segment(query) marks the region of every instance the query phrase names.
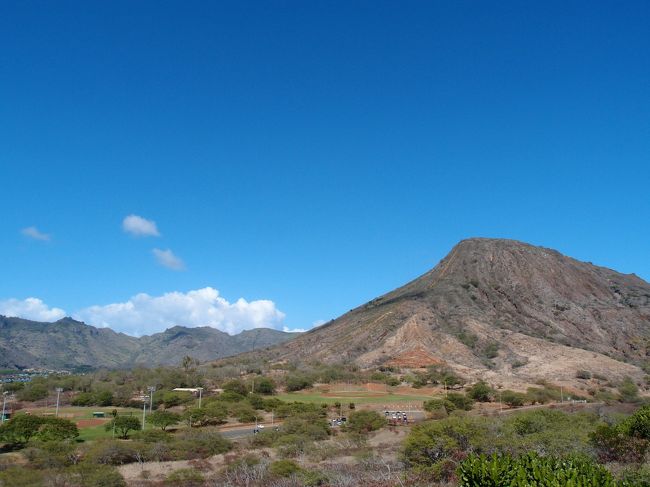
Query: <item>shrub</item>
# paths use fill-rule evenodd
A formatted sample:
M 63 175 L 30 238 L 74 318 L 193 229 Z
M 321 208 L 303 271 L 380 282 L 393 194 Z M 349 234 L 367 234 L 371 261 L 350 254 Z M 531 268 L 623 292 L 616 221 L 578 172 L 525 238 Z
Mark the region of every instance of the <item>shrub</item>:
M 293 375 L 286 378 L 285 387 L 288 392 L 298 391 L 312 387 L 313 381 L 307 377 L 302 375 Z
M 488 359 L 492 359 L 497 357 L 498 355 L 499 348 L 499 344 L 495 342 L 490 342 L 492 343 L 487 344 L 484 350 L 484 356 Z
M 432 399 L 424 402 L 424 409 L 430 413 L 433 419 L 440 419 L 448 416 L 452 412 L 457 409 L 455 405 L 450 401 L 446 399 Z
M 465 345 L 469 348 L 473 349 L 476 345 L 478 341 L 478 337 L 470 332 L 462 331 L 457 334 L 457 338 Z
M 248 393 L 248 389 L 244 383 L 240 380 L 231 380 L 223 384 L 222 388 L 224 389 L 224 392 L 229 392 L 241 395 L 242 396 L 246 396 Z
M 331 432 L 327 420 L 315 413 L 304 413 L 291 417 L 285 421 L 282 427 L 282 431 L 287 434 L 297 434 L 302 435 L 312 440 L 323 440 L 327 438 Z
M 617 388 L 619 392 L 621 401 L 624 402 L 636 402 L 638 399 L 638 388 L 637 386 L 630 377 L 626 377 Z
M 407 464 L 417 472 L 430 474 L 437 480 L 445 479 L 453 474 L 453 468 L 449 469 L 448 463 L 455 458 L 462 457 L 468 451 L 480 452 L 494 442 L 489 429 L 487 419 L 467 416 L 463 417 L 450 416 L 450 417 L 439 421 L 427 422 L 414 426 L 404 443 L 403 458 Z
M 499 445 L 502 450 L 514 454 L 535 451 L 541 454 L 560 456 L 575 453 L 588 453 L 592 450 L 589 445 L 589 435 L 594 429 L 598 419 L 595 415 L 586 413 L 575 413 L 571 414 L 553 410 L 539 410 L 522 412 L 504 418 Z
M 347 423 L 346 428 L 355 433 L 368 433 L 379 429 L 385 426 L 386 422 L 385 418 L 375 411 L 367 410 L 353 412 L 349 417 Z
M 23 487 L 31 487 L 45 485 L 44 483 L 45 477 L 43 472 L 22 467 L 12 467 L 0 472 L 0 486 Z
M 240 402 L 244 400 L 245 396 L 236 392 L 230 391 L 225 391 L 218 395 L 218 400 L 224 402 Z
M 460 393 L 448 393 L 446 398 L 447 402 L 453 404 L 455 409 L 463 410 L 468 411 L 472 409 L 474 403 L 473 399 L 464 394 Z
M 275 393 L 276 386 L 273 380 L 269 378 L 265 377 L 261 377 L 254 380 L 254 386 L 253 390 L 257 393 L 267 395 L 271 395 Z
M 40 400 L 46 398 L 48 395 L 48 390 L 44 384 L 36 383 L 32 383 L 19 390 L 16 394 L 18 400 L 23 401 L 27 401 L 32 402 Z
M 217 431 L 201 430 L 192 429 L 183 431 L 177 435 L 177 440 L 171 446 L 177 455 L 187 459 L 198 458 L 202 458 L 227 452 L 232 449 L 232 443 Z
M 393 376 L 389 376 L 385 381 L 385 383 L 389 386 L 397 386 L 400 384 L 400 380 Z
M 171 486 L 198 487 L 204 485 L 205 480 L 203 474 L 198 470 L 191 468 L 181 468 L 183 469 L 178 469 L 169 474 L 166 479 L 166 484 Z
M 76 487 L 126 487 L 126 483 L 121 475 L 114 467 L 107 465 L 100 465 L 79 464 L 65 470 L 65 475 L 68 479 L 68 483 L 64 485 L 73 485 Z
M 629 466 L 621 471 L 617 474 L 620 478 L 622 484 L 627 486 L 644 487 L 650 487 L 650 465 L 635 466 Z
M 42 441 L 60 441 L 77 437 L 79 433 L 75 424 L 68 420 L 60 418 L 46 417 L 23 414 L 19 414 L 4 423 L 0 427 L 0 439 L 11 444 L 25 444 L 33 438 Z
M 277 460 L 279 461 L 272 462 L 269 467 L 269 472 L 273 475 L 280 477 L 289 477 L 302 471 L 298 464 L 290 460 Z
M 526 395 L 528 400 L 532 404 L 544 404 L 560 399 L 560 392 L 552 389 L 546 388 L 536 388 L 532 387 L 527 389 Z
M 93 443 L 85 453 L 84 461 L 94 464 L 113 465 L 120 465 L 130 463 L 137 461 L 138 455 L 133 444 L 128 444 L 124 442 L 113 440 L 103 439 Z
M 489 402 L 494 392 L 492 388 L 484 381 L 479 381 L 471 387 L 467 394 L 470 397 L 476 401 L 481 402 Z
M 620 429 L 628 436 L 632 436 L 643 439 L 650 440 L 650 405 L 646 405 L 637 410 L 637 411 L 623 422 Z
M 526 395 L 509 390 L 503 390 L 500 395 L 500 400 L 504 403 L 511 407 L 520 407 L 524 405 L 526 400 Z
M 181 396 L 180 394 L 172 391 L 165 391 L 160 395 L 158 395 L 162 404 L 167 408 L 169 408 L 183 404 L 186 400 L 191 398 Z
M 255 411 L 249 404 L 243 403 L 236 403 L 230 407 L 229 414 L 237 419 L 240 423 L 251 423 L 255 421 L 257 416 Z
M 591 372 L 584 370 L 578 370 L 576 373 L 576 378 L 583 379 L 587 380 L 592 378 L 592 376 Z
M 494 455 L 490 457 L 472 454 L 461 463 L 457 471 L 461 487 L 489 486 L 500 487 L 509 487 L 515 485 L 542 485 L 606 487 L 612 487 L 616 485 L 611 475 L 605 467 L 596 464 L 588 458 L 567 458 L 541 457 L 533 452 L 515 459 L 507 455 L 501 456 Z

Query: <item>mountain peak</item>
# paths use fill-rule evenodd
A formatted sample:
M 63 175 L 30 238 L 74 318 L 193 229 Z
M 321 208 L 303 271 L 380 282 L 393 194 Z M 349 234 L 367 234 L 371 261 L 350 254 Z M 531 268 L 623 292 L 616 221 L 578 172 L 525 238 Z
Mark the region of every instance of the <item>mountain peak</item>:
M 363 367 L 401 362 L 411 364 L 426 359 L 421 365 L 443 362 L 460 372 L 482 374 L 505 374 L 525 376 L 563 374 L 570 377 L 578 365 L 591 362 L 606 375 L 639 375 L 641 370 L 630 364 L 643 362 L 650 351 L 650 284 L 637 278 L 567 257 L 554 250 L 508 239 L 470 238 L 459 242 L 435 268 L 401 287 L 363 305 L 329 323 L 274 349 L 279 358 L 301 357 L 326 361 L 353 360 Z

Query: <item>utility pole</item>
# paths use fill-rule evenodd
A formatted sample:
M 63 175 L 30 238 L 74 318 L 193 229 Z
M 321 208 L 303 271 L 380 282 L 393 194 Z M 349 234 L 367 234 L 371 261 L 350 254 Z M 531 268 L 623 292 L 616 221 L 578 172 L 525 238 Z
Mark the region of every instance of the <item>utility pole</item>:
M 563 386 L 561 386 L 561 403 L 563 403 Z
M 3 403 L 2 414 L 1 423 L 5 423 L 6 405 L 7 396 L 9 393 L 9 391 L 4 391 L 3 394 Z
M 147 399 L 149 399 L 149 396 L 145 395 L 144 397 L 143 395 L 143 409 L 142 426 L 142 430 L 146 429 L 145 428 L 146 410 Z
M 198 407 L 201 408 L 202 391 L 203 389 L 204 388 L 200 387 L 196 389 L 199 391 L 199 398 Z
M 56 389 L 57 395 L 56 410 L 55 417 L 58 417 L 59 408 L 59 404 L 60 394 L 63 390 L 62 388 L 58 387 Z

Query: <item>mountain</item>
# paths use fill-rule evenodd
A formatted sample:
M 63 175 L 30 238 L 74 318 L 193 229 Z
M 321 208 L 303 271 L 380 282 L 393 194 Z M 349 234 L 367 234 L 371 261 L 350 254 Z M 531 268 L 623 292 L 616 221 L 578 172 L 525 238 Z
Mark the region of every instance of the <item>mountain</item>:
M 650 359 L 650 284 L 634 275 L 626 275 L 567 257 L 556 251 L 511 240 L 476 238 L 462 241 L 433 269 L 415 280 L 293 340 L 275 347 L 262 355 L 270 360 L 319 360 L 327 362 L 353 361 L 363 367 L 386 365 L 421 367 L 434 364 L 444 364 L 462 374 L 473 377 L 530 380 L 534 378 L 564 379 L 575 378 L 576 371 L 585 369 L 609 378 L 621 378 L 627 375 L 640 379 L 644 375 L 638 367 Z
M 131 367 L 138 364 L 155 365 L 167 365 L 178 364 L 184 356 L 189 355 L 202 361 L 211 360 L 277 344 L 293 338 L 296 334 L 263 328 L 245 331 L 233 336 L 210 327 L 189 328 L 176 326 L 163 332 L 137 338 L 115 332 L 108 328 L 97 328 L 67 317 L 52 323 L 38 322 L 0 316 L 0 368 L 42 368 L 72 370 L 82 369 Z

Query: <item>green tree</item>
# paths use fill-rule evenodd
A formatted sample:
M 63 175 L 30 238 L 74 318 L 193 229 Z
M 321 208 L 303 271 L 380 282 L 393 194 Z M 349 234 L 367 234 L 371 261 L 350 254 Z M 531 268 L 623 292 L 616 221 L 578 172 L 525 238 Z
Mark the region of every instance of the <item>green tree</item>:
M 446 401 L 453 404 L 455 408 L 461 410 L 470 411 L 474 404 L 474 400 L 467 395 L 460 393 L 447 393 Z
M 494 392 L 492 388 L 484 381 L 479 381 L 471 387 L 467 395 L 476 401 L 481 402 L 489 402 Z
M 157 410 L 149 415 L 148 420 L 151 424 L 157 427 L 161 427 L 161 430 L 165 431 L 167 427 L 172 426 L 180 422 L 181 418 L 179 414 L 169 411 L 163 410 Z
M 368 433 L 379 429 L 385 425 L 386 421 L 384 417 L 375 411 L 367 410 L 353 411 L 349 417 L 347 423 L 346 428 L 356 433 Z
M 225 392 L 230 392 L 238 394 L 245 397 L 248 393 L 248 389 L 242 380 L 231 380 L 225 383 L 224 383 L 222 387 Z
M 273 380 L 269 378 L 265 377 L 259 377 L 254 380 L 253 388 L 254 392 L 261 394 L 267 395 L 271 395 L 275 393 L 276 386 Z
M 79 436 L 79 432 L 75 423 L 66 419 L 60 418 L 42 418 L 42 423 L 35 437 L 41 441 L 61 441 L 75 438 Z
M 39 430 L 43 424 L 43 418 L 38 416 L 25 414 L 19 414 L 4 423 L 0 427 L 0 438 L 1 440 L 11 444 L 22 444 L 26 443 L 39 432 Z
M 303 375 L 291 375 L 286 378 L 285 385 L 287 391 L 290 392 L 297 391 L 312 387 L 313 383 L 311 379 Z
M 511 407 L 519 407 L 524 405 L 526 399 L 526 395 L 510 390 L 503 390 L 500 395 L 500 400 L 507 405 Z
M 34 383 L 26 386 L 22 389 L 17 392 L 16 397 L 21 401 L 34 402 L 46 398 L 48 395 L 48 391 L 47 387 L 43 384 L 38 383 Z
M 141 429 L 141 422 L 137 417 L 133 416 L 117 416 L 112 420 L 105 425 L 105 431 L 112 431 L 113 427 L 117 432 L 121 439 L 127 439 L 130 431 L 137 431 Z
M 201 426 L 205 424 L 208 417 L 208 412 L 207 414 L 206 408 L 191 407 L 186 409 L 181 416 L 181 419 L 187 423 L 189 427 L 197 426 Z

